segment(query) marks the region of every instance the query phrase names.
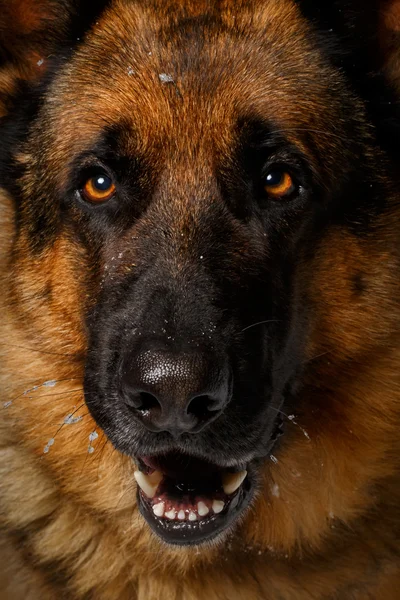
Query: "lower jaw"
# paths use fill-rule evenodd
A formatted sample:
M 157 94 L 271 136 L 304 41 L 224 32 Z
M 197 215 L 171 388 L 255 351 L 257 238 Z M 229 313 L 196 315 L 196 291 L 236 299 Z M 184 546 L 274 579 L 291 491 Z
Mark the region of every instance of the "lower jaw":
M 152 530 L 167 544 L 183 546 L 195 546 L 209 542 L 228 532 L 235 524 L 240 516 L 250 503 L 253 497 L 253 486 L 248 476 L 239 489 L 229 500 L 226 504 L 224 510 L 218 514 L 213 514 L 193 522 L 172 520 L 156 517 L 153 512 L 151 502 L 140 490 L 138 493 L 138 504 L 141 513 Z

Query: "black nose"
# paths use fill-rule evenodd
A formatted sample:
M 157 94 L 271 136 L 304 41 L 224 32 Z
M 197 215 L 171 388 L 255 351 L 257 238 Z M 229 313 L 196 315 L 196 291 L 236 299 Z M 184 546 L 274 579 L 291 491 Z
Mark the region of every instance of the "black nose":
M 143 423 L 147 429 L 154 432 L 167 431 L 176 437 L 186 432 L 198 432 L 217 418 L 229 402 L 231 393 L 231 376 L 227 364 L 222 365 L 211 354 L 190 353 L 174 354 L 167 351 L 147 350 L 133 354 L 124 368 L 122 378 L 122 393 L 124 400 L 132 411 L 133 415 Z

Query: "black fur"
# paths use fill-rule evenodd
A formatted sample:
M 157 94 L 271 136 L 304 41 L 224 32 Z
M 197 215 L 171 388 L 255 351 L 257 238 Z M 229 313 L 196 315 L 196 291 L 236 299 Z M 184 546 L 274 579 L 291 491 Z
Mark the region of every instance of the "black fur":
M 394 161 L 395 169 L 400 157 L 400 108 L 396 92 L 384 73 L 383 68 L 385 57 L 380 49 L 379 36 L 379 15 L 386 1 L 372 0 L 329 0 L 322 2 L 315 2 L 311 0 L 297 0 L 302 11 L 309 21 L 314 24 L 319 47 L 331 62 L 346 73 L 349 84 L 359 96 L 364 99 L 369 120 L 376 126 L 378 143 Z

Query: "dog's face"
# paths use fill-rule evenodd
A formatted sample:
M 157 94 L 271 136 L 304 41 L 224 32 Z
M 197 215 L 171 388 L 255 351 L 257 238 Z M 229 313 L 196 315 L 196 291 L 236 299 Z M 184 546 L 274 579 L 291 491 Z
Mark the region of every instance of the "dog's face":
M 315 506 L 315 525 L 309 538 L 320 536 L 327 513 L 350 514 L 364 499 L 364 487 L 372 469 L 358 467 L 368 447 L 372 464 L 383 451 L 381 446 L 375 448 L 371 422 L 355 418 L 360 405 L 346 397 L 352 389 L 363 396 L 365 363 L 395 328 L 392 301 L 397 284 L 392 277 L 392 237 L 384 244 L 379 233 L 388 227 L 392 174 L 374 135 L 364 103 L 343 74 L 330 63 L 299 6 L 290 0 L 229 4 L 211 8 L 200 2 L 143 6 L 135 2 L 112 2 L 93 24 L 68 60 L 47 57 L 42 67 L 52 73 L 17 152 L 10 142 L 9 187 L 18 205 L 14 294 L 27 304 L 40 292 L 40 336 L 46 344 L 55 334 L 62 337 L 61 351 L 72 347 L 83 374 L 85 401 L 92 417 L 117 450 L 135 461 L 139 508 L 149 525 L 163 540 L 173 544 L 199 544 L 233 530 L 249 505 L 256 508 L 246 518 L 265 523 L 282 484 L 294 501 Z M 360 478 L 360 493 L 349 492 L 355 470 L 342 468 L 349 446 Z M 296 482 L 310 457 L 309 472 L 318 489 Z M 291 542 L 304 532 L 299 522 L 287 536 Z M 294 507 L 292 519 L 301 518 L 303 507 Z M 360 440 L 353 448 L 353 430 Z

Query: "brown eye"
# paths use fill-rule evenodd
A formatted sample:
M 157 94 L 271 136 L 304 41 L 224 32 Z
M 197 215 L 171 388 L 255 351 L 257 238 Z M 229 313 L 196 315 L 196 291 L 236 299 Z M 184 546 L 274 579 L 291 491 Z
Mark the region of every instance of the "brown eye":
M 85 199 L 91 202 L 103 202 L 109 200 L 114 194 L 116 190 L 115 186 L 112 180 L 108 175 L 104 174 L 99 174 L 87 180 L 82 190 L 82 193 Z
M 268 196 L 274 199 L 286 198 L 292 194 L 296 190 L 296 186 L 290 174 L 282 170 L 277 169 L 269 172 L 265 178 L 264 183 L 264 189 Z

